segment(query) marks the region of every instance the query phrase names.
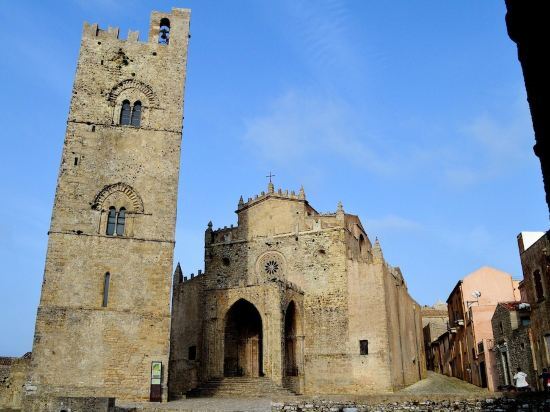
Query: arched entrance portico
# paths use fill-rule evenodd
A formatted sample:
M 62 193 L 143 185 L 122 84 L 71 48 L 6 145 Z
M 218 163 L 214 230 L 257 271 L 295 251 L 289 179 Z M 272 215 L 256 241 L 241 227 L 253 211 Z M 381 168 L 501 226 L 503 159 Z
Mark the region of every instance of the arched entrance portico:
M 224 376 L 250 376 L 255 377 L 263 375 L 262 365 L 263 361 L 263 348 L 262 341 L 263 337 L 261 316 L 253 304 L 241 298 L 231 307 L 227 313 L 225 321 L 224 348 Z

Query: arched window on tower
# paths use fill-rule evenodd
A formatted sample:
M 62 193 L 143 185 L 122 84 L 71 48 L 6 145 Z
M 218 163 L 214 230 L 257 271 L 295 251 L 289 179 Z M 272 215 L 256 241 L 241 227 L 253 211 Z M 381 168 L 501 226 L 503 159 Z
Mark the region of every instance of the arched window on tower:
M 160 27 L 159 34 L 158 43 L 163 45 L 167 45 L 169 44 L 170 32 L 170 23 L 169 19 L 165 18 L 162 18 L 160 22 Z
M 117 236 L 123 236 L 124 234 L 125 222 L 126 218 L 125 213 L 126 215 L 126 210 L 125 208 L 121 208 L 118 213 L 116 227 L 116 232 Z
M 131 118 L 131 125 L 137 127 L 141 126 L 140 125 L 141 117 L 141 112 L 142 106 L 140 101 L 136 101 L 134 104 L 132 111 Z
M 110 236 L 114 235 L 115 231 L 116 223 L 116 208 L 114 207 L 110 207 L 109 209 L 108 216 L 106 232 L 106 234 Z
M 122 104 L 122 106 L 120 116 L 120 124 L 123 125 L 130 125 L 131 107 L 130 103 L 128 100 L 124 100 Z

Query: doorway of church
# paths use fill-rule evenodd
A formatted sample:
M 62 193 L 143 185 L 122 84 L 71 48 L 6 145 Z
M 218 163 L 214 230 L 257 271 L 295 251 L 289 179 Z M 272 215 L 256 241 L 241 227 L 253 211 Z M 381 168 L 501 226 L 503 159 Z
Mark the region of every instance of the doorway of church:
M 235 376 L 241 376 L 254 377 L 263 376 L 263 372 L 262 365 L 263 361 L 262 328 L 262 322 L 260 314 L 253 304 L 241 298 L 231 307 L 227 313 L 225 323 L 224 350 L 224 376 L 228 377 Z

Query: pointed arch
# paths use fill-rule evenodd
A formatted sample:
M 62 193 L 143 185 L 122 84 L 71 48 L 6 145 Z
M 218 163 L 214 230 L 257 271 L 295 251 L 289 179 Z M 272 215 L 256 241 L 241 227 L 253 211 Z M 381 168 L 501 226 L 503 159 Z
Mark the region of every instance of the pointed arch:
M 101 210 L 105 201 L 107 197 L 116 192 L 121 192 L 125 194 L 130 199 L 132 207 L 132 212 L 137 213 L 144 213 L 144 207 L 143 202 L 139 194 L 129 185 L 121 182 L 106 186 L 98 193 L 93 202 L 92 208 L 96 210 Z
M 151 107 L 158 107 L 158 99 L 155 93 L 151 87 L 147 84 L 137 80 L 133 79 L 127 79 L 120 82 L 111 89 L 107 95 L 107 99 L 112 107 L 116 104 L 119 95 L 125 90 L 132 88 L 138 89 L 140 91 L 144 94 L 148 101 L 148 105 Z
M 253 376 L 257 377 L 263 375 L 263 322 L 259 311 L 253 304 L 244 299 L 239 299 L 230 307 L 225 316 L 224 343 L 224 376 Z

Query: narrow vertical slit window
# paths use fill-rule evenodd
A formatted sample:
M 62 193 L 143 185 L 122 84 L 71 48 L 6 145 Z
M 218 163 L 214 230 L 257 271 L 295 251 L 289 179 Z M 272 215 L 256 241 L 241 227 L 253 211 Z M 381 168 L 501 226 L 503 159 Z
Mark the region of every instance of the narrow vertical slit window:
M 140 101 L 136 101 L 134 104 L 131 117 L 131 125 L 137 127 L 141 126 L 140 125 L 141 117 L 141 112 L 142 106 Z
M 120 116 L 120 124 L 123 125 L 128 125 L 130 124 L 131 110 L 131 106 L 129 101 L 128 100 L 124 100 L 122 104 L 122 106 Z
M 116 235 L 119 236 L 123 236 L 124 234 L 126 216 L 126 212 L 125 208 L 121 208 L 118 213 L 117 219 L 116 222 Z
M 544 291 L 542 283 L 541 274 L 539 270 L 536 270 L 533 274 L 533 278 L 535 287 L 536 301 L 539 302 L 543 300 L 544 300 Z
M 114 235 L 115 231 L 116 223 L 117 219 L 116 218 L 116 211 L 115 207 L 110 207 L 109 209 L 107 223 L 106 234 L 112 236 L 110 235 Z
M 360 345 L 360 355 L 368 355 L 368 340 L 361 340 L 359 341 Z
M 108 303 L 108 299 L 110 282 L 110 273 L 108 272 L 106 272 L 104 277 L 103 296 L 102 307 L 107 307 Z

